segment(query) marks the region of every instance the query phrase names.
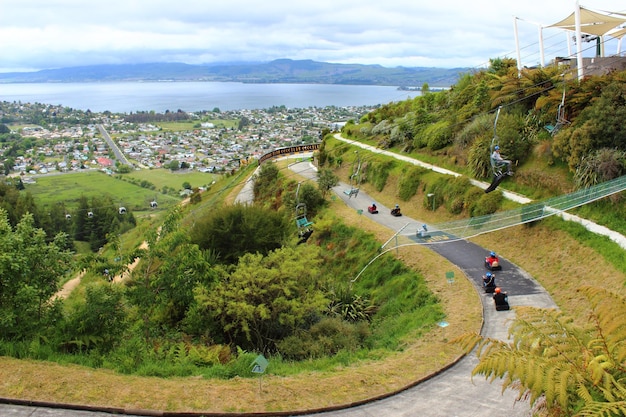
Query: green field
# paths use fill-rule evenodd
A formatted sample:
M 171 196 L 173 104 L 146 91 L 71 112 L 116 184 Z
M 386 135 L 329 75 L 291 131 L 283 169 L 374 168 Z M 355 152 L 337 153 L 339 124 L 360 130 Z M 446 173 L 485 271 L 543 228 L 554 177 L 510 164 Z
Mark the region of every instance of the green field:
M 201 123 L 197 120 L 188 120 L 190 121 L 167 122 L 159 122 L 153 123 L 164 131 L 178 132 L 199 129 L 198 125 Z M 202 122 L 206 122 L 211 123 L 217 128 L 237 128 L 239 121 L 235 119 L 236 120 L 208 119 L 203 119 Z
M 211 185 L 214 180 L 218 180 L 219 176 L 214 174 L 198 172 L 199 171 L 171 171 L 167 169 L 158 169 L 146 170 L 133 171 L 127 174 L 122 174 L 122 178 L 132 178 L 141 181 L 147 181 L 155 185 L 157 190 L 162 190 L 164 186 L 178 190 L 183 190 L 183 182 L 188 182 L 193 188 Z
M 136 171 L 127 175 L 139 181 L 146 180 L 153 184 L 155 188 L 146 188 L 129 181 L 122 180 L 120 176 L 113 176 L 97 171 L 52 175 L 37 177 L 35 184 L 25 184 L 26 191 L 30 192 L 38 203 L 43 207 L 63 202 L 69 210 L 77 206 L 80 197 L 107 196 L 120 205 L 134 211 L 141 211 L 148 210 L 150 202 L 156 199 L 159 209 L 166 209 L 180 202 L 180 197 L 164 194 L 160 191 L 166 186 L 181 191 L 183 182 L 188 182 L 193 186 L 199 186 L 200 178 L 210 184 L 216 176 L 209 174 L 196 173 L 178 174 L 165 170 L 144 171 Z

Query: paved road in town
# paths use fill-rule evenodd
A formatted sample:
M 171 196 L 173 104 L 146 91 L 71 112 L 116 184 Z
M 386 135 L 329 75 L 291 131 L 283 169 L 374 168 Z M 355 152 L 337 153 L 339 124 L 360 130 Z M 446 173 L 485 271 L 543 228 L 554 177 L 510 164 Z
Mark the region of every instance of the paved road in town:
M 441 373 L 413 387 L 380 400 L 353 407 L 313 414 L 320 417 L 403 417 L 407 416 L 460 417 L 528 417 L 532 415 L 528 402 L 515 402 L 516 392 L 508 390 L 502 393 L 498 382 L 489 383 L 482 377 L 471 378 L 471 371 L 478 361 L 472 353 Z M 526 272 L 502 258 L 503 270 L 497 274 L 499 286 L 509 293 L 509 299 L 512 309 L 508 311 L 496 311 L 491 297 L 482 291 L 482 276 L 485 272 L 483 262 L 487 250 L 467 241 L 450 239 L 438 239 L 434 235 L 430 238 L 415 238 L 416 243 L 428 244 L 431 249 L 457 265 L 474 285 L 483 302 L 484 325 L 482 331 L 483 336 L 506 340 L 509 322 L 515 317 L 515 307 L 524 305 L 549 308 L 556 308 L 555 304 L 545 290 L 540 286 Z M 405 216 L 395 217 L 390 215 L 390 208 L 378 203 L 379 213 L 374 215 L 367 213 L 367 206 L 374 200 L 361 190 L 357 195 L 349 195 L 345 192 L 351 188 L 347 184 L 341 183 L 332 190 L 338 198 L 363 215 L 369 216 L 390 229 L 390 233 L 402 229 L 404 233 L 414 233 L 422 226 L 422 222 Z M 97 411 L 58 409 L 40 406 L 31 406 L 8 404 L 0 404 L 0 416 L 12 417 L 110 417 L 112 413 Z M 315 169 L 308 161 L 291 165 L 291 169 L 313 180 L 316 176 Z M 115 413 L 132 416 L 159 415 L 129 410 L 115 410 Z M 242 190 L 239 201 L 251 201 L 251 184 Z
M 103 138 L 107 143 L 110 148 L 113 152 L 117 160 L 122 164 L 132 166 L 132 165 L 128 160 L 124 154 L 110 136 L 103 125 L 99 124 L 97 126 Z

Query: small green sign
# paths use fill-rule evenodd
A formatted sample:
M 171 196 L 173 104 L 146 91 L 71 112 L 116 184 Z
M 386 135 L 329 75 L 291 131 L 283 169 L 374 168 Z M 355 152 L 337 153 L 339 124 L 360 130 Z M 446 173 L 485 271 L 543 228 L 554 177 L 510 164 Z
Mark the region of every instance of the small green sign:
M 267 359 L 262 355 L 260 355 L 253 361 L 252 366 L 252 372 L 255 373 L 264 373 L 269 363 Z
M 445 273 L 445 276 L 449 284 L 454 282 L 454 273 L 453 271 L 449 271 Z

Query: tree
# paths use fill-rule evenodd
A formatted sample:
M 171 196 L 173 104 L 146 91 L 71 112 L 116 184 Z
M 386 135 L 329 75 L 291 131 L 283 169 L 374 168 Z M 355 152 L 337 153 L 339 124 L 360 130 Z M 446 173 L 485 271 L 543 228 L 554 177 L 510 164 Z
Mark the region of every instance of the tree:
M 42 331 L 51 321 L 57 310 L 54 302 L 50 302 L 51 297 L 58 291 L 59 278 L 72 267 L 72 257 L 70 252 L 63 249 L 67 244 L 67 235 L 59 234 L 51 242 L 47 243 L 45 231 L 34 227 L 33 215 L 28 214 L 24 215 L 13 231 L 10 225 L 6 212 L 0 208 L 0 337 L 7 339 L 27 339 Z
M 270 197 L 275 194 L 279 177 L 279 170 L 275 163 L 269 162 L 265 162 L 261 167 L 258 175 L 254 182 L 253 187 L 254 201 L 267 201 L 271 199 Z
M 247 253 L 257 253 L 265 254 L 282 246 L 287 240 L 290 233 L 293 229 L 290 225 L 290 221 L 284 215 L 273 210 L 257 206 L 234 205 L 210 212 L 202 218 L 198 219 L 190 231 L 191 242 L 199 245 L 201 249 L 219 254 L 221 262 L 229 264 L 235 264 L 241 256 Z
M 112 286 L 105 283 L 87 285 L 85 292 L 85 299 L 72 305 L 66 321 L 60 327 L 61 339 L 60 343 L 65 349 L 70 351 L 96 348 L 103 352 L 107 352 L 114 348 L 120 341 L 128 325 L 126 320 L 127 314 L 124 303 L 123 290 L 120 286 Z
M 130 165 L 122 164 L 118 164 L 116 167 L 116 171 L 121 174 L 124 173 L 128 173 L 132 172 L 132 168 Z
M 129 285 L 128 297 L 137 308 L 138 312 L 144 323 L 146 334 L 151 334 L 150 328 L 162 330 L 177 329 L 179 325 L 187 316 L 194 303 L 194 290 L 198 285 L 209 286 L 216 278 L 216 273 L 212 270 L 208 259 L 196 244 L 191 243 L 186 229 L 179 229 L 180 211 L 175 210 L 168 215 L 158 237 L 154 232 L 149 238 L 148 248 L 141 254 L 142 262 L 133 272 Z
M 247 254 L 242 257 L 232 273 L 223 272 L 219 283 L 209 290 L 205 289 L 198 294 L 198 303 L 219 322 L 231 343 L 243 348 L 265 353 L 274 351 L 276 342 L 323 314 L 329 303 L 322 290 L 319 267 L 320 261 L 317 252 L 318 248 L 312 244 L 295 247 L 281 248 L 264 256 L 260 254 Z
M 243 116 L 242 116 L 238 124 L 238 130 L 244 130 L 248 125 L 249 127 L 250 121 L 247 117 Z
M 179 161 L 175 160 L 173 160 L 168 163 L 168 164 L 164 165 L 172 171 L 176 171 L 180 169 L 180 165 Z
M 339 179 L 330 168 L 323 168 L 318 171 L 318 185 L 323 197 L 327 195 L 329 191 L 339 183 Z
M 473 375 L 480 374 L 490 379 L 503 378 L 503 388 L 519 389 L 520 396 L 528 397 L 535 408 L 544 408 L 552 415 L 603 416 L 609 417 L 626 414 L 626 369 L 624 365 L 626 356 L 626 299 L 621 295 L 598 287 L 584 286 L 579 289 L 592 306 L 588 326 L 575 325 L 573 320 L 557 310 L 520 307 L 516 309 L 517 317 L 510 329 L 511 343 L 482 337 L 476 334 L 464 336 L 457 341 L 463 344 L 467 352 L 478 346 L 479 363 L 473 371 Z
M 202 196 L 199 188 L 195 188 L 190 196 L 190 201 L 189 199 L 190 204 L 199 204 L 202 200 Z

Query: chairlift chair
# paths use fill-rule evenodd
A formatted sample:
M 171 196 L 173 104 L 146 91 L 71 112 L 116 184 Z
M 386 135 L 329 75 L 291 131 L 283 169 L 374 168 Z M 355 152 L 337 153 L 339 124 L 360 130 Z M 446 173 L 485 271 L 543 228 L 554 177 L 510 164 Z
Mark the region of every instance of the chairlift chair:
M 120 215 L 121 214 L 122 215 L 127 213 L 127 211 L 125 207 L 120 207 L 118 211 Z
M 155 201 L 151 201 L 150 203 L 150 207 L 153 209 L 158 207 L 158 203 Z
M 299 195 L 300 183 L 298 183 L 296 194 L 296 200 L 295 217 L 296 225 L 298 229 L 298 235 L 300 238 L 300 243 L 304 243 L 313 232 L 312 226 L 313 222 L 309 221 L 306 216 L 307 214 L 306 208 L 306 204 L 299 202 Z
M 503 175 L 502 169 L 505 165 L 501 163 L 493 158 L 493 154 L 496 148 L 499 147 L 499 138 L 496 129 L 500 111 L 501 110 L 501 106 L 497 108 L 494 124 L 494 134 L 491 142 L 490 149 L 490 161 L 492 169 L 493 175 L 496 177 Z
M 361 182 L 360 169 L 361 171 L 361 161 L 358 154 L 358 150 L 354 152 L 358 155 L 353 165 L 353 172 L 350 177 L 350 189 L 344 191 L 344 194 L 348 195 L 350 199 L 352 196 L 357 197 L 359 190 L 359 186 Z M 354 164 L 356 166 L 356 170 L 355 168 Z
M 570 122 L 565 118 L 565 96 L 566 92 L 564 87 L 561 102 L 558 107 L 556 121 L 554 125 L 546 125 L 545 128 L 553 137 L 559 130 L 559 129 Z
M 499 138 L 497 134 L 497 124 L 499 115 L 501 108 L 501 106 L 497 108 L 494 124 L 494 134 L 491 142 L 490 149 L 490 153 L 489 157 L 493 175 L 493 179 L 489 187 L 485 189 L 485 193 L 489 193 L 495 190 L 502 181 L 510 174 L 507 169 L 507 172 L 503 172 L 503 168 L 508 165 L 497 160 L 493 157 L 494 152 L 499 145 Z
M 306 205 L 303 203 L 299 203 L 296 207 L 296 225 L 297 225 L 299 229 L 307 228 L 314 224 L 312 223 L 314 222 L 309 221 L 306 216 Z

